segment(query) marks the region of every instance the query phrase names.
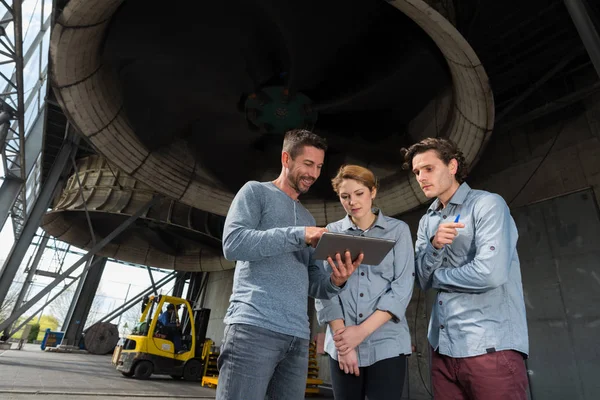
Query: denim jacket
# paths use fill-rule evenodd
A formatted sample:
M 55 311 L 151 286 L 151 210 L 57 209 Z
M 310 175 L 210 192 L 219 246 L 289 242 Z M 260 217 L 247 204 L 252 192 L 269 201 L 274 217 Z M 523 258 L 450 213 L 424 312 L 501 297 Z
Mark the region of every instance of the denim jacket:
M 453 357 L 469 357 L 502 350 L 515 350 L 527 355 L 529 350 L 527 325 L 520 267 L 516 246 L 518 238 L 518 232 L 507 205 L 500 195 L 469 188 L 467 184 L 463 183 L 443 210 L 437 198 L 420 220 L 416 245 L 416 267 L 418 278 L 423 289 L 434 288 L 438 293 L 432 311 L 429 327 L 428 338 L 431 346 L 442 354 Z M 452 243 L 438 250 L 432 246 L 431 240 L 441 222 L 454 222 L 458 214 L 465 227 L 458 230 L 459 234 Z

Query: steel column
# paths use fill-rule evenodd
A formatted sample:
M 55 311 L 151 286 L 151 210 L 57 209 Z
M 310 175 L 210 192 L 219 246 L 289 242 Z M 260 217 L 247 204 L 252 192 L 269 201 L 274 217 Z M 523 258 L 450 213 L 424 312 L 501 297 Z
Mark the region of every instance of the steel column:
M 184 288 L 186 282 L 187 272 L 182 271 L 178 271 L 180 272 L 177 272 L 177 276 L 172 295 L 175 297 L 182 297 Z
M 565 5 L 572 19 L 577 30 L 588 53 L 598 75 L 600 78 L 600 37 L 591 19 L 586 6 L 583 0 L 564 0 Z
M 7 176 L 3 181 L 0 187 L 0 230 L 2 230 L 7 220 L 11 213 L 12 207 L 16 200 L 21 190 L 23 183 L 20 178 L 17 177 Z
M 97 266 L 87 272 L 80 281 L 75 295 L 73 299 L 68 313 L 63 325 L 62 329 L 65 333 L 63 337 L 62 344 L 71 345 L 78 345 L 78 340 L 81 336 L 97 291 L 100 281 L 102 277 L 107 260 L 105 257 L 96 257 L 95 255 L 94 260 L 101 258 Z
M 25 124 L 24 119 L 25 110 L 24 87 L 23 89 L 24 79 L 23 41 L 22 6 L 21 1 L 17 0 L 13 2 L 14 33 L 16 86 L 17 94 L 17 113 L 16 118 L 18 122 L 18 129 L 19 157 L 18 168 L 14 168 L 15 162 L 8 170 L 14 175 L 20 177 L 23 182 L 20 193 L 13 207 L 13 228 L 16 240 L 20 237 L 23 227 L 27 218 L 26 183 L 27 179 L 25 161 Z M 21 220 L 16 219 L 18 212 L 22 211 Z M 17 226 L 20 222 L 23 226 Z

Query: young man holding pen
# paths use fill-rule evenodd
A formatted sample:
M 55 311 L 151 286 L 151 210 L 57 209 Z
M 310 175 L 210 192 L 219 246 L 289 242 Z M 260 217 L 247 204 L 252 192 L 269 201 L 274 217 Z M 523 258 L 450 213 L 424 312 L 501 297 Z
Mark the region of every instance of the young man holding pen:
M 524 361 L 528 354 L 528 334 L 519 260 L 516 248 L 518 233 L 507 205 L 500 195 L 472 189 L 464 181 L 467 171 L 464 156 L 454 143 L 444 138 L 427 138 L 405 150 L 405 168 L 411 168 L 426 197 L 436 198 L 420 221 L 415 249 L 415 266 L 421 287 L 425 290 L 432 288 L 438 292 L 432 311 L 428 335 L 432 351 L 432 385 L 436 400 L 480 399 L 490 400 L 511 399 L 526 400 L 528 381 Z

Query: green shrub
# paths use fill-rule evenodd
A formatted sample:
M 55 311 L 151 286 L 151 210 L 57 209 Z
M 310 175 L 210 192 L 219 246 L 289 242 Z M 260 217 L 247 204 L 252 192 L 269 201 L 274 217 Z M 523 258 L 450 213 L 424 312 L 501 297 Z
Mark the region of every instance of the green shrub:
M 31 329 L 28 336 L 27 341 L 28 343 L 32 343 L 37 339 L 40 329 L 40 325 L 38 324 L 32 324 Z

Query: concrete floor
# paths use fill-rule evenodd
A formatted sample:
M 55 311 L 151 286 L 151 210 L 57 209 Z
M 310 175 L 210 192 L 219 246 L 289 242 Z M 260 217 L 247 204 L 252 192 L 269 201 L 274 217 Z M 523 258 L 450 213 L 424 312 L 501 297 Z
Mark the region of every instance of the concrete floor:
M 215 390 L 203 387 L 197 382 L 176 381 L 168 377 L 156 376 L 146 381 L 141 381 L 124 377 L 111 365 L 111 355 L 102 356 L 87 354 L 59 353 L 41 351 L 39 345 L 27 345 L 21 350 L 0 350 L 0 399 L 5 400 L 92 400 L 136 399 L 149 398 L 153 400 L 182 399 L 215 399 Z M 321 399 L 326 397 L 310 397 L 309 399 Z

